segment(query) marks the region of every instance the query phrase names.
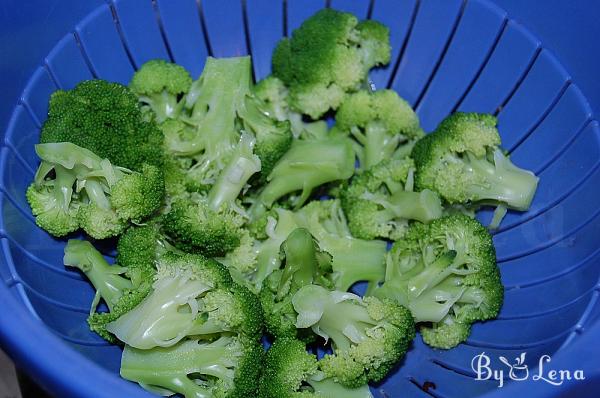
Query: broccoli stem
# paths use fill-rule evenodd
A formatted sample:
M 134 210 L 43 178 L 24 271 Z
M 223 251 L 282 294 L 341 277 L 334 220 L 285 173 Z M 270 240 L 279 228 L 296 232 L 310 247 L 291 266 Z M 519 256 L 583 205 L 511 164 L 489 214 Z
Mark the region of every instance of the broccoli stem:
M 132 285 L 131 281 L 121 276 L 126 270 L 125 268 L 109 265 L 100 252 L 97 251 L 89 242 L 85 241 L 70 239 L 67 244 L 64 253 L 64 265 L 78 267 L 87 277 L 91 282 L 98 293 L 104 300 L 111 311 L 123 294 L 125 289 L 131 289 Z M 92 308 L 92 311 L 96 309 Z
M 201 398 L 213 398 L 213 393 L 210 388 L 196 384 L 189 376 L 195 374 L 210 376 L 220 379 L 226 384 L 233 383 L 234 372 L 231 368 L 235 365 L 230 350 L 225 344 L 229 338 L 222 338 L 213 343 L 201 343 L 192 340 L 181 343 L 176 346 L 168 348 L 155 348 L 151 350 L 141 350 L 126 346 L 122 356 L 121 369 L 121 376 L 126 379 L 137 382 L 144 387 L 159 386 L 173 393 L 180 393 L 186 397 Z M 161 389 L 149 389 L 156 392 Z
M 382 203 L 385 207 L 390 209 L 397 218 L 402 218 L 410 220 L 416 220 L 425 223 L 442 216 L 442 206 L 439 196 L 430 190 L 426 189 L 420 192 L 412 192 L 400 190 L 391 195 L 388 201 Z
M 351 389 L 346 387 L 330 378 L 326 378 L 321 380 L 308 379 L 306 382 L 311 386 L 317 396 L 325 398 L 336 398 L 340 397 L 347 398 L 373 398 L 368 385 L 359 388 Z
M 450 278 L 449 278 L 428 291 L 425 292 L 415 299 L 405 304 L 410 310 L 417 322 L 439 322 L 445 317 L 452 306 L 461 298 L 465 291 L 465 287 L 458 284 Z
M 318 323 L 319 330 L 331 339 L 336 351 L 347 351 L 353 344 L 357 344 L 368 338 L 366 330 L 377 325 L 369 315 L 366 307 L 356 304 L 351 301 L 345 301 L 337 303 L 326 303 L 323 313 Z
M 408 296 L 415 298 L 432 286 L 436 285 L 452 273 L 453 267 L 450 266 L 457 256 L 457 252 L 452 250 L 443 254 L 430 264 L 424 267 L 423 271 L 408 281 Z
M 269 183 L 260 194 L 259 199 L 265 206 L 271 207 L 276 200 L 289 193 L 301 190 L 301 195 L 295 203 L 296 208 L 302 206 L 314 188 L 328 182 L 349 178 L 354 172 L 354 154 L 351 143 L 345 138 L 331 138 L 318 140 L 294 141 L 290 149 L 279 161 L 268 178 Z
M 55 184 L 53 192 L 56 202 L 62 211 L 67 212 L 70 204 L 73 192 L 73 186 L 77 178 L 76 174 L 69 170 L 59 165 L 55 165 L 54 169 L 55 171 Z
M 360 166 L 367 170 L 385 159 L 389 159 L 393 154 L 400 141 L 401 136 L 398 134 L 390 136 L 385 126 L 380 123 L 372 122 L 366 126 L 364 137 L 365 137 L 364 148 L 365 155 L 364 156 L 365 165 Z
M 243 132 L 241 136 L 237 149 L 226 167 L 220 174 L 215 184 L 211 189 L 208 196 L 209 207 L 215 211 L 219 210 L 222 205 L 234 202 L 252 175 L 260 171 L 261 167 L 260 159 L 252 152 L 255 144 L 255 139 L 251 134 Z
M 138 97 L 140 101 L 149 105 L 156 115 L 156 120 L 159 124 L 170 118 L 174 118 L 179 112 L 184 102 L 178 102 L 176 96 L 164 90 L 160 93 L 149 96 L 143 95 Z
M 293 279 L 297 286 L 304 286 L 312 283 L 317 267 L 317 263 L 315 243 L 311 234 L 305 228 L 298 228 L 291 232 L 281 247 L 285 255 L 286 263 L 280 281 L 277 294 L 277 299 L 282 300 L 287 293 L 284 291 L 284 287 L 289 285 Z
M 496 150 L 493 155 L 494 162 L 492 163 L 485 159 L 478 159 L 473 156 L 467 155 L 468 159 L 468 163 L 474 173 L 481 176 L 485 183 L 480 185 L 472 185 L 468 190 L 481 201 L 491 200 L 504 203 L 511 208 L 524 211 L 528 209 L 535 193 L 539 179 L 530 171 L 519 168 L 512 163 L 500 150 Z
M 101 184 L 97 181 L 93 179 L 87 179 L 85 185 L 85 190 L 88 197 L 92 203 L 96 204 L 99 208 L 106 209 L 106 210 L 111 209 L 111 205 Z

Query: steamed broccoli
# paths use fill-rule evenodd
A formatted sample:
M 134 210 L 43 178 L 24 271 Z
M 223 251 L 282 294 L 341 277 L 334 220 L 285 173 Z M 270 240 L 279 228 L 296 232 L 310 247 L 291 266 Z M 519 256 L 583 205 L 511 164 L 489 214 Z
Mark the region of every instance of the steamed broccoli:
M 148 350 L 142 350 L 126 346 L 123 352 L 120 373 L 123 378 L 139 383 L 142 387 L 151 392 L 166 396 L 178 393 L 187 398 L 238 398 L 255 397 L 258 389 L 264 354 L 258 342 L 241 337 L 223 335 L 213 340 L 204 340 L 194 339 L 182 341 L 171 347 L 158 347 Z
M 429 224 L 412 224 L 403 239 L 396 242 L 389 254 L 388 267 L 384 284 L 374 292 L 376 296 L 394 299 L 410 309 L 417 322 L 422 322 L 420 331 L 425 342 L 433 347 L 449 349 L 467 339 L 473 322 L 491 319 L 497 316 L 503 301 L 503 288 L 496 263 L 495 252 L 490 234 L 479 222 L 465 215 L 458 214 L 434 220 Z
M 320 251 L 316 242 L 312 236 L 306 229 L 298 228 L 291 232 L 281 246 L 281 254 L 285 259 L 281 269 L 274 270 L 264 283 L 260 294 L 260 298 L 265 318 L 266 330 L 275 337 L 295 337 L 297 331 L 295 325 L 296 314 L 292 305 L 292 296 L 302 287 L 314 283 L 321 284 L 329 288 L 332 284 L 330 278 L 331 270 L 331 258 L 329 254 Z M 308 336 L 299 336 L 304 340 Z
M 441 217 L 443 210 L 441 201 L 437 194 L 427 189 L 420 192 L 413 192 L 413 185 L 414 163 L 411 158 L 385 160 L 359 175 L 355 176 L 351 183 L 341 190 L 341 203 L 347 218 L 349 228 L 354 236 L 364 239 L 384 238 L 397 239 L 402 236 L 408 226 L 408 220 L 415 220 L 427 223 L 433 219 Z
M 178 117 L 183 107 L 182 97 L 189 91 L 192 83 L 192 79 L 188 72 L 182 66 L 159 59 L 155 59 L 147 62 L 135 73 L 129 84 L 129 87 L 133 93 L 137 95 L 139 100 L 143 104 L 141 109 L 147 111 L 151 110 L 157 123 L 161 123 L 168 118 L 173 119 Z
M 258 195 L 257 204 L 252 212 L 260 213 L 257 209 L 263 206 L 269 208 L 279 199 L 288 194 L 300 191 L 300 196 L 292 200 L 294 205 L 297 209 L 306 202 L 314 188 L 329 182 L 350 178 L 354 173 L 354 153 L 350 141 L 344 137 L 331 137 L 320 139 L 295 140 L 291 147 L 275 166 L 267 179 L 267 184 Z
M 418 141 L 412 151 L 416 166 L 415 184 L 418 189 L 432 189 L 451 204 L 458 203 L 471 203 L 504 205 L 517 210 L 528 210 L 537 188 L 538 179 L 533 173 L 515 166 L 499 147 L 501 142 L 496 126 L 497 120 L 493 115 L 470 113 L 455 113 L 444 120 L 433 133 L 426 136 Z
M 356 91 L 366 79 L 368 71 L 374 66 L 388 64 L 390 57 L 389 29 L 378 22 L 367 20 L 359 23 L 354 15 L 325 8 L 308 19 L 297 29 L 293 32 L 291 38 L 285 38 L 280 41 L 274 51 L 272 60 L 273 75 L 282 80 L 290 92 L 290 106 L 295 110 L 316 119 L 331 109 L 337 109 L 346 92 Z
M 305 285 L 292 298 L 293 307 L 298 314 L 296 324 L 298 328 L 310 328 L 327 341 L 331 339 L 333 354 L 326 355 L 319 363 L 319 368 L 329 377 L 350 388 L 357 388 L 369 382 L 380 382 L 406 352 L 415 334 L 414 322 L 409 310 L 388 299 L 380 300 L 374 297 L 361 298 L 355 294 L 338 291 L 329 291 L 319 285 Z
M 36 224 L 55 236 L 63 236 L 82 227 L 93 238 L 102 239 L 120 234 L 130 222 L 140 222 L 156 211 L 162 203 L 165 191 L 163 174 L 157 166 L 145 165 L 140 167 L 140 173 L 112 165 L 108 159 L 103 159 L 86 149 L 70 143 L 49 143 L 36 145 L 36 151 L 42 160 L 34 179 L 27 191 L 27 199 L 36 218 Z
M 336 130 L 353 136 L 360 145 L 358 152 L 361 168 L 369 169 L 385 159 L 389 159 L 394 157 L 401 158 L 409 154 L 414 142 L 424 134 L 419 124 L 419 119 L 408 103 L 404 100 L 393 90 L 381 90 L 373 93 L 365 91 L 360 91 L 345 97 L 336 114 Z
M 87 149 L 119 166 L 140 172 L 144 163 L 161 167 L 163 160 L 163 134 L 154 122 L 144 122 L 137 98 L 128 88 L 117 83 L 111 83 L 101 80 L 90 80 L 79 83 L 74 89 L 68 91 L 58 90 L 52 94 L 49 104 L 48 118 L 42 127 L 40 139 L 40 143 L 69 142 Z
M 257 83 L 253 89 L 254 94 L 263 101 L 265 105 L 264 110 L 270 117 L 279 121 L 289 121 L 292 133 L 295 138 L 322 137 L 326 135 L 328 130 L 327 124 L 324 120 L 320 120 L 309 122 L 304 120 L 301 114 L 291 109 L 289 105 L 289 91 L 281 80 L 271 75 Z
M 157 271 L 151 292 L 134 308 L 106 326 L 107 330 L 129 346 L 141 349 L 172 346 L 187 336 L 209 336 L 222 333 L 231 333 L 246 336 L 257 341 L 262 331 L 262 314 L 258 298 L 247 289 L 234 283 L 226 268 L 215 261 L 196 255 L 165 254 L 157 261 Z
M 97 333 L 102 337 L 111 342 L 116 342 L 112 334 L 106 330 L 106 324 L 116 319 L 139 304 L 149 292 L 154 274 L 153 265 L 146 264 L 137 268 L 137 279 L 131 276 L 128 268 L 109 264 L 104 258 L 89 242 L 80 240 L 69 240 L 64 250 L 64 264 L 70 266 L 79 268 L 88 278 L 96 290 L 96 294 L 91 306 L 88 322 L 91 330 Z M 101 298 L 110 310 L 105 313 L 96 313 L 95 310 Z
M 373 398 L 366 384 L 354 389 L 347 388 L 337 382 L 332 378 L 327 378 L 319 368 L 316 356 L 307 352 L 304 343 L 298 340 L 287 338 L 283 338 L 275 341 L 266 354 L 265 365 L 265 370 L 260 383 L 258 398 L 356 398 Z

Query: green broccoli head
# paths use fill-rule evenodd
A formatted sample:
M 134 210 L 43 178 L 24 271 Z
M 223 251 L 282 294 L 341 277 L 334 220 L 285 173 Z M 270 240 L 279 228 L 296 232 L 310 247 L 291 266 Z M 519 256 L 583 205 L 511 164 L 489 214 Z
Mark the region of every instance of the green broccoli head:
M 385 26 L 373 21 L 360 22 L 351 14 L 324 8 L 308 19 L 288 37 L 281 40 L 274 51 L 272 61 L 273 75 L 283 81 L 290 91 L 289 105 L 295 110 L 316 119 L 331 109 L 337 109 L 346 92 L 356 91 L 365 80 L 368 72 L 374 66 L 387 64 L 390 59 L 389 31 Z
M 397 239 L 401 237 L 408 226 L 408 222 L 412 220 L 427 222 L 442 216 L 442 205 L 439 196 L 435 193 L 427 189 L 420 192 L 413 192 L 413 186 L 414 162 L 409 158 L 402 159 L 391 159 L 385 160 L 354 178 L 351 182 L 342 189 L 340 197 L 342 206 L 348 220 L 348 226 L 354 236 L 364 239 L 384 238 Z
M 260 384 L 258 398 L 329 398 L 333 397 L 356 398 L 373 398 L 366 384 L 354 389 L 348 388 L 330 378 L 326 377 L 319 369 L 316 356 L 307 352 L 304 342 L 290 338 L 282 338 L 275 341 L 271 346 L 266 354 L 264 371 Z
M 32 184 L 28 189 L 27 196 L 38 225 L 55 236 L 63 236 L 80 228 L 94 238 L 101 239 L 119 235 L 130 222 L 140 222 L 152 215 L 162 205 L 164 194 L 164 177 L 157 167 L 143 164 L 140 172 L 134 172 L 111 164 L 108 159 L 103 159 L 86 149 L 71 143 L 49 143 L 36 145 L 36 151 L 42 160 Z
M 163 229 L 165 233 L 176 247 L 184 251 L 200 253 L 209 256 L 223 256 L 239 246 L 244 232 L 242 227 L 245 219 L 234 209 L 227 206 L 215 211 L 209 207 L 206 197 L 199 196 L 194 198 L 180 198 L 173 202 L 169 211 L 163 218 Z
M 409 310 L 388 299 L 380 300 L 374 297 L 361 298 L 353 294 L 339 291 L 329 291 L 319 285 L 306 285 L 294 295 L 292 300 L 294 308 L 298 315 L 296 323 L 297 328 L 310 328 L 327 341 L 331 339 L 333 354 L 325 356 L 319 363 L 319 367 L 327 377 L 333 378 L 349 388 L 357 388 L 369 382 L 380 382 L 406 352 L 415 334 L 414 322 Z
M 263 318 L 258 298 L 245 288 L 234 283 L 226 268 L 220 264 L 199 255 L 185 254 L 164 254 L 157 260 L 157 273 L 150 293 L 134 308 L 106 326 L 106 330 L 131 347 L 142 349 L 172 346 L 187 336 L 211 336 L 230 333 L 246 336 L 257 341 L 262 332 Z
M 240 337 L 222 336 L 213 340 L 195 339 L 182 341 L 170 347 L 157 347 L 146 351 L 126 346 L 122 357 L 120 374 L 123 378 L 138 383 L 150 392 L 166 395 L 181 394 L 186 397 L 253 397 L 257 395 L 264 354 L 258 342 Z
M 417 188 L 422 189 L 428 188 L 436 192 L 451 204 L 460 203 L 476 203 L 504 205 L 517 210 L 528 210 L 537 188 L 538 179 L 533 173 L 515 166 L 500 148 L 500 138 L 496 127 L 497 119 L 491 115 L 471 113 L 455 113 L 444 120 L 433 133 L 426 136 L 418 141 L 412 151 L 417 170 L 415 181 Z
M 49 105 L 48 118 L 42 127 L 40 139 L 40 143 L 69 142 L 90 150 L 102 158 L 107 158 L 114 164 L 140 172 L 144 162 L 161 167 L 163 160 L 163 134 L 154 122 L 144 122 L 137 98 L 128 88 L 117 83 L 112 83 L 102 80 L 90 80 L 79 83 L 74 89 L 67 91 L 59 90 L 52 94 Z
M 182 97 L 189 91 L 192 83 L 192 79 L 188 72 L 182 66 L 159 59 L 155 59 L 147 62 L 135 73 L 129 84 L 129 88 L 137 96 L 143 107 L 152 112 L 155 120 L 160 123 L 167 119 L 174 119 L 178 117 L 183 107 Z
M 412 224 L 403 239 L 396 242 L 389 254 L 386 281 L 374 294 L 378 297 L 391 298 L 408 307 L 417 321 L 422 323 L 421 328 L 423 337 L 426 343 L 439 348 L 451 348 L 468 338 L 470 326 L 473 322 L 491 319 L 497 316 L 503 301 L 503 289 L 496 261 L 494 248 L 490 234 L 479 222 L 465 215 L 458 214 L 434 220 L 429 224 Z
M 420 126 L 418 117 L 409 104 L 404 100 L 393 90 L 381 90 L 371 93 L 362 90 L 346 96 L 336 114 L 336 126 L 337 130 L 353 136 L 361 146 L 358 152 L 362 168 L 369 169 L 385 159 L 389 159 L 398 155 L 407 152 L 404 147 L 413 145 L 415 140 L 423 136 L 423 132 Z

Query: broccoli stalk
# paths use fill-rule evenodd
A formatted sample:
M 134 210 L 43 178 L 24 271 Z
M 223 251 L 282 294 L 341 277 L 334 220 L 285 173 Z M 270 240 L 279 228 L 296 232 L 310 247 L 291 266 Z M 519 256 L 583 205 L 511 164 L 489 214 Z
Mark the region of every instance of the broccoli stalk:
M 438 348 L 452 348 L 467 338 L 470 332 L 470 327 L 473 322 L 496 318 L 502 304 L 503 292 L 491 237 L 486 229 L 477 221 L 465 215 L 458 214 L 437 219 L 428 224 L 415 224 L 410 227 L 403 239 L 396 242 L 388 256 L 386 277 L 384 284 L 375 291 L 374 295 L 381 298 L 390 298 L 409 308 L 417 322 L 422 322 L 421 330 L 424 341 L 428 344 Z
M 412 151 L 417 170 L 415 182 L 418 189 L 428 188 L 438 193 L 451 204 L 467 203 L 505 205 L 509 208 L 523 211 L 528 209 L 537 189 L 538 179 L 532 172 L 516 167 L 499 148 L 501 141 L 496 127 L 497 119 L 490 115 L 470 113 L 456 113 L 445 119 L 432 134 L 427 135 L 418 141 Z
M 319 370 L 316 356 L 307 352 L 304 343 L 298 340 L 287 338 L 282 338 L 275 341 L 269 349 L 266 355 L 265 371 L 261 379 L 258 398 L 291 398 L 300 396 L 304 397 L 325 398 L 372 398 L 369 388 L 366 384 L 354 389 L 348 388 L 337 382 L 332 378 L 328 378 Z
M 139 101 L 146 107 L 153 112 L 153 116 L 158 123 L 161 123 L 167 119 L 175 119 L 180 115 L 184 102 L 180 100 L 189 90 L 192 83 L 192 80 L 188 72 L 181 66 L 158 59 L 146 62 L 135 74 L 129 84 L 131 91 L 138 96 Z
M 126 346 L 123 352 L 120 373 L 123 378 L 139 383 L 142 387 L 151 392 L 166 396 L 178 393 L 188 398 L 233 397 L 251 397 L 256 395 L 262 360 L 262 348 L 255 342 L 233 337 L 223 336 L 213 341 L 187 340 L 167 348 L 160 347 L 149 350 L 142 350 Z
M 329 182 L 346 179 L 352 176 L 354 172 L 354 156 L 352 147 L 348 139 L 340 137 L 332 137 L 327 139 L 313 140 L 298 140 L 294 142 L 289 150 L 278 162 L 267 179 L 268 183 L 260 193 L 258 199 L 258 203 L 269 208 L 280 198 L 292 192 L 301 191 L 300 196 L 293 201 L 296 208 L 302 206 L 309 197 L 312 191 L 316 187 Z
M 90 314 L 95 311 L 100 299 L 103 299 L 111 311 L 127 289 L 131 289 L 133 285 L 131 281 L 122 275 L 126 272 L 126 268 L 122 267 L 109 265 L 100 252 L 99 252 L 87 241 L 70 239 L 66 245 L 64 255 L 64 264 L 68 266 L 75 267 L 81 270 L 90 281 L 96 290 L 96 294 L 91 306 Z
M 329 291 L 319 285 L 308 285 L 301 288 L 292 298 L 293 307 L 298 314 L 296 324 L 298 328 L 310 328 L 326 340 L 332 340 L 333 355 L 326 355 L 320 362 L 319 366 L 326 376 L 333 378 L 349 388 L 357 388 L 369 382 L 377 382 L 383 379 L 405 353 L 415 334 L 413 318 L 408 310 L 390 300 L 380 300 L 373 297 L 362 299 L 354 294 L 338 291 Z

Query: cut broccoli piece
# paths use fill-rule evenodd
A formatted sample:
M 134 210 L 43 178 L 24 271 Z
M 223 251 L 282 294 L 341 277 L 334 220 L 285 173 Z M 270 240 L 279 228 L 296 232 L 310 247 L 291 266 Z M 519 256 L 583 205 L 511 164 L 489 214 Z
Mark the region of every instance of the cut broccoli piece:
M 308 285 L 301 288 L 292 298 L 293 307 L 298 314 L 296 324 L 298 328 L 310 328 L 327 341 L 331 338 L 333 353 L 326 355 L 319 363 L 319 367 L 325 375 L 350 388 L 358 388 L 369 382 L 377 382 L 385 378 L 394 365 L 404 356 L 415 334 L 414 322 L 409 310 L 388 299 L 380 300 L 374 297 L 361 298 L 354 294 L 338 291 L 330 291 L 318 285 Z
M 396 242 L 389 254 L 385 283 L 373 293 L 378 297 L 385 297 L 393 299 L 410 309 L 417 322 L 422 322 L 421 333 L 425 342 L 437 348 L 451 348 L 468 338 L 472 322 L 491 319 L 497 316 L 503 301 L 503 289 L 498 268 L 496 264 L 495 251 L 490 234 L 479 222 L 465 215 L 458 214 L 434 220 L 429 224 L 412 224 L 403 239 Z
M 112 165 L 108 159 L 102 159 L 90 151 L 71 143 L 49 143 L 36 145 L 36 151 L 42 160 L 34 179 L 27 191 L 27 199 L 36 218 L 37 225 L 55 236 L 62 236 L 81 228 L 91 236 L 98 239 L 106 238 L 120 234 L 130 222 L 140 222 L 150 216 L 161 206 L 165 192 L 163 174 L 156 166 L 142 165 L 140 173 Z
M 358 21 L 354 15 L 329 9 L 323 9 L 304 21 L 300 27 L 293 31 L 291 38 L 285 38 L 280 41 L 274 51 L 272 61 L 273 75 L 282 80 L 290 92 L 289 104 L 294 110 L 317 119 L 330 109 L 337 109 L 346 92 L 356 91 L 366 79 L 368 71 L 374 66 L 388 64 L 390 56 L 389 29 L 376 21 Z
M 510 208 L 518 210 L 528 210 L 537 188 L 538 179 L 532 172 L 516 167 L 499 147 L 501 142 L 496 125 L 497 119 L 491 115 L 471 113 L 455 113 L 444 120 L 433 133 L 426 136 L 418 141 L 412 151 L 417 170 L 415 182 L 418 189 L 432 189 L 451 204 L 457 203 L 504 204 Z
M 354 154 L 350 141 L 343 137 L 331 137 L 324 139 L 298 140 L 294 141 L 290 149 L 278 162 L 267 179 L 268 183 L 260 193 L 257 202 L 259 206 L 263 205 L 269 208 L 279 199 L 286 195 L 301 190 L 300 196 L 293 201 L 296 208 L 302 206 L 309 197 L 314 188 L 329 182 L 351 178 L 354 173 Z
M 264 354 L 261 346 L 255 341 L 237 337 L 223 336 L 211 341 L 193 339 L 184 341 L 167 348 L 159 347 L 148 350 L 141 350 L 126 346 L 123 352 L 120 373 L 123 378 L 139 383 L 144 389 L 157 394 L 167 396 L 178 393 L 188 398 L 220 397 L 229 398 L 255 397 L 258 389 Z
M 282 268 L 274 271 L 267 279 L 260 293 L 260 298 L 265 318 L 266 330 L 275 337 L 296 337 L 297 330 L 295 326 L 296 314 L 292 305 L 292 296 L 302 287 L 314 283 L 322 284 L 329 288 L 333 286 L 329 278 L 332 271 L 331 266 L 331 258 L 329 254 L 320 251 L 316 242 L 312 236 L 306 229 L 300 228 L 293 230 L 281 246 L 281 257 L 285 258 Z M 310 340 L 311 333 L 297 336 L 303 340 Z
M 332 378 L 328 378 L 319 370 L 316 356 L 307 352 L 304 343 L 298 340 L 287 338 L 283 338 L 275 341 L 266 354 L 265 365 L 265 370 L 261 380 L 258 397 L 265 398 L 373 398 L 366 384 L 354 389 L 347 388 L 336 382 Z
M 182 66 L 159 59 L 155 59 L 144 63 L 141 67 L 134 75 L 128 86 L 133 93 L 137 95 L 139 100 L 142 104 L 142 111 L 152 111 L 156 122 L 161 123 L 167 119 L 174 119 L 178 117 L 181 112 L 184 103 L 182 99 L 189 90 L 192 83 L 192 79 L 188 72 Z
M 361 91 L 346 96 L 336 114 L 336 130 L 353 136 L 360 145 L 358 152 L 361 168 L 369 169 L 385 159 L 389 159 L 410 152 L 404 149 L 405 145 L 412 146 L 416 140 L 423 136 L 423 132 L 420 126 L 418 117 L 407 102 L 398 96 L 394 90 L 381 90 L 372 93 Z
M 87 149 L 101 157 L 109 159 L 111 163 L 140 172 L 144 163 L 161 167 L 163 162 L 163 134 L 154 122 L 144 122 L 137 98 L 128 88 L 117 83 L 111 83 L 101 80 L 90 80 L 79 83 L 74 89 L 68 91 L 58 90 L 52 94 L 49 104 L 48 118 L 42 127 L 40 139 L 40 143 L 69 142 Z
M 257 340 L 262 331 L 263 319 L 258 298 L 245 288 L 234 283 L 226 268 L 216 262 L 197 255 L 187 254 L 183 255 L 165 254 L 159 258 L 157 265 L 157 274 L 151 291 L 139 305 L 106 326 L 107 330 L 129 346 L 141 349 L 172 346 L 187 336 L 210 336 L 221 333 L 233 333 Z
M 384 238 L 399 239 L 405 231 L 410 220 L 425 222 L 441 217 L 443 210 L 440 198 L 436 193 L 427 189 L 420 192 L 412 192 L 414 164 L 411 158 L 385 160 L 363 173 L 354 177 L 351 183 L 341 190 L 341 203 L 347 218 L 349 228 L 354 236 L 364 239 Z

